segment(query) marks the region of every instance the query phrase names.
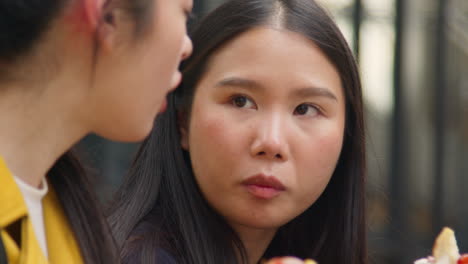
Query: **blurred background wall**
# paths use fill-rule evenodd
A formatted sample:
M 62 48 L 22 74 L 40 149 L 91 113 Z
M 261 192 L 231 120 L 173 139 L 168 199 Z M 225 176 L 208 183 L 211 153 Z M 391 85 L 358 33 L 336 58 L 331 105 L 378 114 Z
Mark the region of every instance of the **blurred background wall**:
M 335 19 L 354 51 L 361 68 L 367 114 L 369 175 L 368 191 L 369 244 L 372 263 L 385 264 L 411 263 L 414 259 L 430 254 L 433 240 L 443 226 L 449 226 L 455 229 L 461 250 L 468 253 L 468 0 L 318 0 Z M 78 145 L 92 164 L 96 173 L 101 175 L 96 187 L 103 201 L 109 200 L 129 165 L 138 145 L 109 142 L 91 134 Z M 224 1 L 223 0 L 195 0 L 194 12 L 198 19 Z

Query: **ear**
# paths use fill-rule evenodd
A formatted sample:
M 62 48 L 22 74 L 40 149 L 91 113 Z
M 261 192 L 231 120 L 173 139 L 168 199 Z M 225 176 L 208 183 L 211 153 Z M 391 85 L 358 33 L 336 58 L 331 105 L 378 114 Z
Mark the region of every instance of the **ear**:
M 112 7 L 112 4 L 108 5 L 105 5 L 106 0 L 82 0 L 84 7 L 84 14 L 85 19 L 91 30 L 95 34 L 100 45 L 100 49 L 108 50 L 112 48 L 115 41 L 116 35 L 116 18 L 117 14 L 116 8 Z
M 84 17 L 91 30 L 91 31 L 95 32 L 99 23 L 101 19 L 104 1 L 102 0 L 82 0 L 81 2 L 83 10 Z
M 185 117 L 187 116 L 184 113 L 180 112 L 177 113 L 179 131 L 181 136 L 180 142 L 181 146 L 184 150 L 189 151 L 188 128 L 188 123 Z

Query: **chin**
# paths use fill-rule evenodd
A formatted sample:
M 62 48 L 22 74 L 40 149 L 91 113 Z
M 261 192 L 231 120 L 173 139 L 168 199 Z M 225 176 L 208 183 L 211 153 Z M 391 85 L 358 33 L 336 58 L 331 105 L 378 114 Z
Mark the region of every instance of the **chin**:
M 254 218 L 240 219 L 239 223 L 244 226 L 257 229 L 277 229 L 286 224 L 291 219 L 284 219 L 284 217 L 278 217 L 270 216 L 272 217 L 265 216 L 261 218 L 259 217 Z

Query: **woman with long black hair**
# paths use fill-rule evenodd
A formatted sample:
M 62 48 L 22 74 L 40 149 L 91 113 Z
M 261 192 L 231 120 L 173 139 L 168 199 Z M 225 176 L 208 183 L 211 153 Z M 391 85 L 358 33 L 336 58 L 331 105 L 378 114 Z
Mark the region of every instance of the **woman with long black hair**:
M 125 263 L 191 263 L 202 264 L 256 263 L 273 257 L 290 255 L 302 258 L 312 258 L 323 264 L 367 264 L 365 210 L 365 143 L 363 110 L 360 79 L 353 55 L 339 30 L 324 10 L 311 0 L 232 0 L 222 5 L 202 20 L 191 35 L 194 43 L 194 54 L 182 66 L 184 81 L 169 97 L 168 110 L 158 117 L 150 137 L 145 140 L 127 177 L 118 193 L 109 219 Z
M 191 43 L 186 33 L 186 21 L 193 4 L 191 0 L 24 0 L 20 1 L 0 1 L 0 242 L 0 252 L 5 252 L 10 264 L 77 263 L 118 263 L 118 256 L 108 227 L 84 171 L 69 149 L 86 134 L 93 132 L 108 139 L 122 141 L 138 141 L 144 139 L 151 130 L 156 114 L 165 109 L 165 94 L 180 83 L 181 75 L 177 69 L 179 62 L 191 53 Z

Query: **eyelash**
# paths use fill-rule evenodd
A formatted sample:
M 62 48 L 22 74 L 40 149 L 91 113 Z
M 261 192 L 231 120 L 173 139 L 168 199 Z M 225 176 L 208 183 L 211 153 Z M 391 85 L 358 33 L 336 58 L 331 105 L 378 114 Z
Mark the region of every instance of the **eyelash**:
M 236 105 L 235 100 L 239 98 L 244 98 L 249 101 L 254 105 L 255 109 L 257 108 L 255 103 L 254 100 L 253 100 L 248 96 L 241 94 L 238 94 L 230 96 L 229 101 L 234 107 L 240 108 L 244 108 L 245 107 L 240 107 Z
M 229 97 L 229 103 L 233 106 L 237 108 L 244 108 L 245 105 L 241 106 L 236 105 L 235 99 L 244 98 L 252 103 L 254 107 L 254 109 L 257 109 L 257 107 L 254 101 L 248 96 L 241 94 L 236 94 Z M 296 114 L 297 108 L 300 106 L 305 105 L 305 106 L 313 108 L 317 113 L 317 115 L 319 115 L 323 113 L 322 109 L 318 106 L 314 104 L 310 103 L 301 103 L 294 109 L 293 114 L 296 115 L 302 116 L 304 114 Z
M 297 108 L 300 106 L 305 105 L 305 106 L 313 108 L 317 113 L 317 115 L 321 114 L 322 112 L 322 110 L 317 106 L 313 104 L 309 103 L 301 103 L 303 104 L 299 104 L 296 108 L 295 107 L 294 114 L 296 114 Z M 301 114 L 300 114 L 298 115 L 303 115 Z

